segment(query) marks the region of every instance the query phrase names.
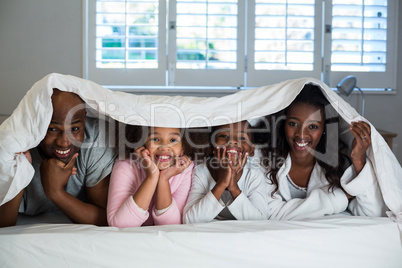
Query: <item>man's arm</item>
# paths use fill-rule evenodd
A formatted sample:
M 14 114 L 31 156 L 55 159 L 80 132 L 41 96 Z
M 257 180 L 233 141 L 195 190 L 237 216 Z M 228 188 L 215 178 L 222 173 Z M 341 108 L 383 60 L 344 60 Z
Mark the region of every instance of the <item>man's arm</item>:
M 58 192 L 55 196 L 51 197 L 51 201 L 74 223 L 88 224 L 92 224 L 100 226 L 107 226 L 106 208 L 110 174 L 108 176 L 106 177 L 94 186 L 86 189 L 88 198 L 88 203 L 84 202 L 64 191 Z
M 0 227 L 3 227 L 12 226 L 16 224 L 18 216 L 18 212 L 19 208 L 22 198 L 24 190 L 21 190 L 14 198 L 1 206 L 0 207 Z
M 41 165 L 41 175 L 42 185 L 47 198 L 59 208 L 72 222 L 76 223 L 102 225 L 107 225 L 106 214 L 106 204 L 109 181 L 109 175 L 107 176 L 93 187 L 86 188 L 88 196 L 89 203 L 85 203 L 69 193 L 64 189 L 71 175 L 75 173 L 76 171 L 74 167 L 75 160 L 79 154 L 75 154 L 68 164 L 56 159 L 44 159 Z

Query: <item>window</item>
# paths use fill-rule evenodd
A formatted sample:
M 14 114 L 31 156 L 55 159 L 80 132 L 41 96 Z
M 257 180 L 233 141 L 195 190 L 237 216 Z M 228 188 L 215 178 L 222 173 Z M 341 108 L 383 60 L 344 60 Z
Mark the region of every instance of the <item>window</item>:
M 396 39 L 397 0 L 245 0 L 108 0 L 86 0 L 86 11 L 85 74 L 87 78 L 103 85 L 127 86 L 184 87 L 230 87 L 237 88 L 262 86 L 300 77 L 311 77 L 323 80 L 331 87 L 335 87 L 340 80 L 350 74 L 356 75 L 360 88 L 396 88 Z
M 87 57 L 86 66 L 87 78 L 103 85 L 154 85 L 161 86 L 165 85 L 166 67 L 166 1 L 151 0 L 135 1 L 116 0 L 110 1 L 86 0 L 87 22 L 87 44 L 86 51 Z
M 286 1 L 276 0 L 257 0 L 249 2 L 250 17 L 249 21 L 253 20 L 254 23 L 250 23 L 248 27 L 248 33 L 250 37 L 248 40 L 249 58 L 247 71 L 248 85 L 254 86 L 265 85 L 296 78 L 305 77 L 313 77 L 321 80 L 321 43 L 320 39 L 322 35 L 321 23 L 322 5 L 321 1 L 307 0 L 290 0 Z
M 96 68 L 103 68 L 119 69 L 124 68 L 158 68 L 158 63 L 158 1 L 150 1 L 146 2 L 134 1 L 129 2 L 119 1 L 97 1 L 96 6 Z
M 332 0 L 331 19 L 332 30 L 331 34 L 330 51 L 330 55 L 324 58 L 325 62 L 325 68 L 330 70 L 326 78 L 330 85 L 334 86 L 345 76 L 352 73 L 357 77 L 358 81 L 359 87 L 376 88 L 396 88 L 396 47 L 395 43 L 396 29 L 396 19 L 397 1 L 375 0 Z

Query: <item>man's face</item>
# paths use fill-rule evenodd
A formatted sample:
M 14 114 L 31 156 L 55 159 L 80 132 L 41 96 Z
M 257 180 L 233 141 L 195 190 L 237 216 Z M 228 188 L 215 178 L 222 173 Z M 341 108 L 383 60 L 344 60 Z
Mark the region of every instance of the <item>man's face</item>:
M 71 160 L 72 156 L 79 151 L 84 138 L 84 129 L 86 118 L 86 112 L 83 101 L 75 93 L 63 92 L 56 89 L 55 88 L 52 96 L 53 114 L 45 137 L 40 143 L 39 147 L 45 158 L 55 158 L 67 163 Z

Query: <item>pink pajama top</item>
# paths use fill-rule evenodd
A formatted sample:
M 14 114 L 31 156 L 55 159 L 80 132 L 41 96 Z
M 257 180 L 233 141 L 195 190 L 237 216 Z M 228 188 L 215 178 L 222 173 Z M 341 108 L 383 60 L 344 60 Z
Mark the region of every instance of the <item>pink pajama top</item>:
M 157 225 L 178 224 L 182 223 L 182 217 L 183 209 L 186 203 L 191 185 L 191 178 L 194 165 L 193 163 L 181 173 L 173 177 L 169 180 L 172 196 L 172 204 L 166 209 L 162 211 L 155 211 L 155 194 L 150 203 L 149 208 L 146 212 L 136 205 L 134 201 L 133 196 L 146 177 L 145 170 L 137 165 L 138 161 L 128 159 L 123 161 L 117 160 L 114 165 L 112 172 L 109 189 L 107 209 L 107 218 L 109 226 L 122 227 L 131 227 Z

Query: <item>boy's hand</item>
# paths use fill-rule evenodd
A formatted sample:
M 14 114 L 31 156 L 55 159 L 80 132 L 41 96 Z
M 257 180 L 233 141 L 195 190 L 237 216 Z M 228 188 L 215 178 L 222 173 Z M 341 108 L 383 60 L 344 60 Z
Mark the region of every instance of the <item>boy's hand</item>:
M 77 156 L 78 158 L 78 153 L 76 153 L 67 164 L 57 159 L 53 158 L 43 160 L 43 161 L 40 167 L 41 178 L 44 191 L 46 195 L 51 202 L 59 192 L 63 191 L 71 175 L 75 175 L 77 170 L 74 166 Z

